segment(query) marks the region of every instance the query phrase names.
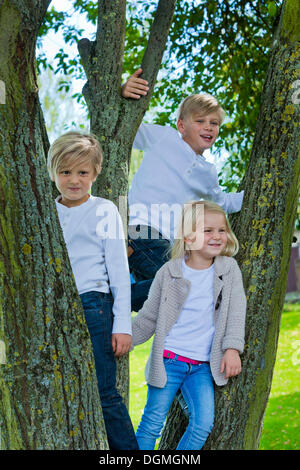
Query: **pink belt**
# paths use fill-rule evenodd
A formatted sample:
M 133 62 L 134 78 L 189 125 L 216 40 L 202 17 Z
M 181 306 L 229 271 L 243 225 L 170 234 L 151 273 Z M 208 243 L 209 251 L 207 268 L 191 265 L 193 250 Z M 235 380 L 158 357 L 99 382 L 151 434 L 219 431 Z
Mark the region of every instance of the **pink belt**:
M 182 356 L 176 354 L 171 351 L 167 350 L 164 350 L 163 353 L 163 357 L 172 359 L 176 357 L 174 356 L 177 356 L 176 360 L 180 361 L 193 364 L 195 365 L 205 363 L 210 363 L 207 361 L 203 361 L 193 360 L 189 358 Z

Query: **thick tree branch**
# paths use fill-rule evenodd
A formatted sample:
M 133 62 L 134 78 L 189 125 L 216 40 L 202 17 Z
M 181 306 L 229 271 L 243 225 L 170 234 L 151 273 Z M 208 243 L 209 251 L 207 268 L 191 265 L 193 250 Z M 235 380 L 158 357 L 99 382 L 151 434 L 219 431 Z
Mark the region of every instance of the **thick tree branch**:
M 40 4 L 40 9 L 41 19 L 43 19 L 49 6 L 51 2 L 51 0 L 40 0 L 42 1 L 37 0 L 37 3 Z
M 116 0 L 114 3 L 109 0 L 103 0 L 98 2 L 98 21 L 96 41 L 92 42 L 87 39 L 83 39 L 78 43 L 78 47 L 82 62 L 88 81 L 84 87 L 83 93 L 89 107 L 92 96 L 96 101 L 105 97 L 104 102 L 109 103 L 112 96 L 120 95 L 120 90 L 122 71 L 123 58 L 125 35 L 125 24 L 126 0 Z M 96 97 L 101 95 L 101 98 Z
M 91 68 L 93 44 L 95 44 L 89 40 L 90 39 L 84 38 L 78 42 L 78 48 L 79 52 L 82 62 L 83 67 L 85 71 L 88 80 L 90 78 L 91 74 L 90 75 Z
M 97 57 L 101 56 L 101 62 L 100 66 L 103 77 L 114 78 L 114 84 L 119 86 L 121 82 L 123 59 L 125 34 L 126 16 L 126 0 L 116 0 L 112 2 L 111 0 L 103 0 L 98 2 L 98 23 L 95 50 L 95 53 Z
M 282 7 L 282 12 L 279 23 L 279 26 L 277 30 L 278 36 L 284 43 L 291 43 L 295 41 L 300 41 L 300 30 L 299 26 L 300 20 L 300 6 L 299 2 L 295 2 L 294 0 L 286 0 Z
M 289 262 L 300 184 L 299 122 L 300 110 L 293 85 L 296 81 L 300 60 L 300 34 L 299 27 L 300 7 L 294 0 L 284 0 L 279 28 L 274 38 L 265 84 L 261 100 L 261 107 L 251 155 L 244 181 L 245 194 L 241 211 L 230 216 L 233 229 L 240 243 L 240 249 L 236 258 L 241 268 L 247 297 L 247 310 L 245 348 L 242 358 L 242 373 L 237 377 L 231 379 L 225 387 L 216 387 L 215 425 L 203 449 L 215 450 L 254 449 L 258 448 L 264 413 L 270 391 L 286 285 Z M 169 416 L 159 447 L 166 450 L 175 448 L 186 426 L 186 422 L 178 405 L 174 404 L 173 409 Z
M 151 98 L 157 75 L 160 68 L 161 62 L 166 45 L 166 43 L 177 0 L 160 0 L 156 11 L 148 42 L 141 65 L 143 72 L 142 77 L 148 81 L 149 85 L 149 91 L 147 96 L 135 103 L 135 106 L 138 112 L 145 113 Z
M 38 32 L 44 18 L 47 10 L 52 0 L 23 0 L 21 8 L 18 1 L 10 2 L 15 4 L 21 16 L 24 29 L 30 29 L 34 30 Z M 31 8 L 31 14 L 29 17 L 27 13 Z
M 0 2 L 0 76 L 6 87 L 6 103 L 0 106 L 0 334 L 6 348 L 6 363 L 0 366 L 0 407 L 1 449 L 58 449 L 99 449 L 108 447 L 93 361 L 92 347 L 83 312 L 51 191 L 51 185 L 45 165 L 45 157 L 49 144 L 38 97 L 35 52 L 37 34 L 50 0 L 15 0 Z

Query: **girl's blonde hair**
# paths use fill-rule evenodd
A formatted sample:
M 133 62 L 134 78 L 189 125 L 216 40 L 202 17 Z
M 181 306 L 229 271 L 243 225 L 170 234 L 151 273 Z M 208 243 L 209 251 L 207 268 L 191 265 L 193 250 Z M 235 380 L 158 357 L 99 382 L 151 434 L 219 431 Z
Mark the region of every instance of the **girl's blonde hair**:
M 101 172 L 103 158 L 101 146 L 97 138 L 92 134 L 84 134 L 72 131 L 62 135 L 55 140 L 49 149 L 47 165 L 50 176 L 53 180 L 66 163 L 72 167 L 79 163 L 91 162 L 96 176 Z
M 225 112 L 215 97 L 209 94 L 204 93 L 200 94 L 193 94 L 186 97 L 182 102 L 179 107 L 178 114 L 178 119 L 187 119 L 196 115 L 204 116 L 215 112 L 219 115 L 220 123 L 221 124 L 225 117 Z
M 189 247 L 185 242 L 185 238 L 188 238 L 191 234 L 196 232 L 196 228 L 203 222 L 203 215 L 206 212 L 210 212 L 222 214 L 225 220 L 227 236 L 227 243 L 220 255 L 231 257 L 237 254 L 239 247 L 239 243 L 231 228 L 229 221 L 225 212 L 219 205 L 211 201 L 190 201 L 184 204 L 184 205 L 178 227 L 177 236 L 171 249 L 171 259 L 189 257 L 190 255 L 190 251 Z

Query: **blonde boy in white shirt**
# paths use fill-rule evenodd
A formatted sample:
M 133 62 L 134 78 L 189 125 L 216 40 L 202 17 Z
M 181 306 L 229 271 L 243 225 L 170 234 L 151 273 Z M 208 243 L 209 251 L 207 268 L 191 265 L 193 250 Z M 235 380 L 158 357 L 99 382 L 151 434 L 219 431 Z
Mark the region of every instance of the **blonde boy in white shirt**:
M 48 158 L 48 170 L 60 193 L 56 201 L 57 210 L 75 280 L 82 303 L 92 343 L 99 391 L 110 450 L 121 450 L 138 449 L 136 438 L 128 412 L 116 387 L 116 367 L 115 356 L 121 356 L 129 351 L 131 344 L 131 305 L 130 280 L 126 250 L 121 218 L 116 207 L 111 201 L 90 195 L 91 186 L 101 171 L 102 159 L 102 151 L 99 143 L 93 135 L 70 132 L 59 137 L 50 147 Z M 115 227 L 115 233 L 111 233 L 111 227 Z
M 237 212 L 241 209 L 244 192 L 234 193 L 225 193 L 219 186 L 216 167 L 205 159 L 203 152 L 212 147 L 218 137 L 220 126 L 225 116 L 224 110 L 213 96 L 206 94 L 195 94 L 187 97 L 180 106 L 178 114 L 177 130 L 172 127 L 142 123 L 136 134 L 133 147 L 144 151 L 142 163 L 133 178 L 129 194 L 129 243 L 128 252 L 130 269 L 136 281 L 154 278 L 156 272 L 168 259 L 168 251 L 175 236 L 177 223 L 184 203 L 190 200 L 211 200 L 218 204 L 228 213 Z M 140 77 L 143 69 L 138 69 L 122 87 L 122 97 L 137 99 L 148 93 L 148 82 Z

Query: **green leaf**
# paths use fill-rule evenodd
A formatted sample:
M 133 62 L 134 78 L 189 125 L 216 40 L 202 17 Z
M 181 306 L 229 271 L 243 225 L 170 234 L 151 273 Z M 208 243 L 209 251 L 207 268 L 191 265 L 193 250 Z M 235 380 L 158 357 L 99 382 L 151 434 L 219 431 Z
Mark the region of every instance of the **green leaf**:
M 275 1 L 270 1 L 272 2 L 269 2 L 267 7 L 268 9 L 269 14 L 271 17 L 275 17 L 277 13 L 277 7 Z

